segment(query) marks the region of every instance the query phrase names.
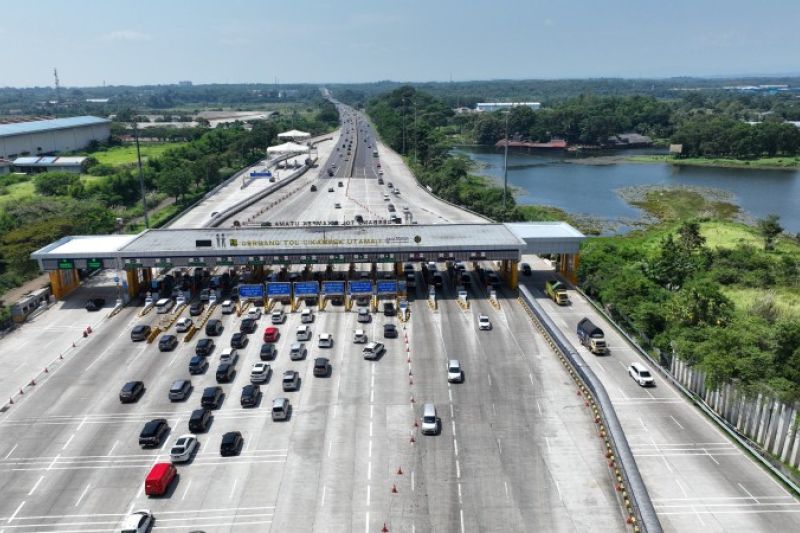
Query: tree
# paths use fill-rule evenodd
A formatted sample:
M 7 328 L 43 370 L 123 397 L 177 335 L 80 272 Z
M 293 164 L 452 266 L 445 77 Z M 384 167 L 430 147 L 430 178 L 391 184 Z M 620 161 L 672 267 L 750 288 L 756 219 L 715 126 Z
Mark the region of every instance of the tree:
M 764 219 L 760 219 L 758 222 L 758 226 L 759 232 L 764 240 L 764 250 L 767 251 L 774 249 L 774 242 L 777 236 L 781 234 L 785 229 L 779 224 L 780 217 L 775 214 L 770 214 Z
M 181 166 L 165 170 L 158 174 L 156 181 L 159 190 L 171 196 L 175 196 L 175 202 L 178 203 L 179 197 L 185 196 L 186 192 L 193 182 L 192 174 L 184 167 Z
M 37 175 L 34 180 L 34 185 L 37 193 L 46 196 L 67 196 L 71 188 L 77 187 L 80 182 L 80 176 L 69 172 L 46 172 Z
M 705 237 L 702 236 L 700 232 L 700 226 L 698 222 L 693 221 L 691 222 L 684 222 L 678 230 L 678 242 L 680 247 L 685 251 L 690 254 L 703 247 L 706 241 Z
M 697 280 L 689 283 L 679 291 L 670 303 L 668 317 L 678 323 L 689 327 L 723 325 L 729 322 L 734 312 L 734 303 L 722 293 L 717 284 L 707 280 Z

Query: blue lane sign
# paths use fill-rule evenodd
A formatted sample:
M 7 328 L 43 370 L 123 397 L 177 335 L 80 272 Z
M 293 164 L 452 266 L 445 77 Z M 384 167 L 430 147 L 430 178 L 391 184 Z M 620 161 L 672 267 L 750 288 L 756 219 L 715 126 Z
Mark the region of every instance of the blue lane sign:
M 344 295 L 345 283 L 344 281 L 324 281 L 322 285 L 322 292 L 327 295 Z
M 271 177 L 272 175 L 273 174 L 269 171 L 257 172 L 259 171 L 252 171 L 254 172 L 250 172 L 250 176 L 255 178 L 256 177 Z
M 263 298 L 264 294 L 264 284 L 252 284 L 248 285 L 239 285 L 239 293 L 240 297 L 249 298 Z
M 267 291 L 268 297 L 290 296 L 291 292 L 291 284 L 287 282 L 270 282 L 267 286 Z
M 379 280 L 377 283 L 377 290 L 378 294 L 397 294 L 397 282 L 394 280 Z
M 372 294 L 373 290 L 371 281 L 349 281 L 349 288 L 350 294 Z
M 294 282 L 294 294 L 297 298 L 297 296 L 310 296 L 317 295 L 319 291 L 319 284 L 315 280 L 310 282 Z

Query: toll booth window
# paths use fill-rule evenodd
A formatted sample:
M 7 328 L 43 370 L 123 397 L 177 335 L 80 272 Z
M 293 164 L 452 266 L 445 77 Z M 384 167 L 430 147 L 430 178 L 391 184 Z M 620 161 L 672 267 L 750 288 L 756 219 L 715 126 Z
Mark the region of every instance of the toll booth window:
M 196 240 L 196 247 L 212 247 L 212 241 L 209 239 L 205 240 Z

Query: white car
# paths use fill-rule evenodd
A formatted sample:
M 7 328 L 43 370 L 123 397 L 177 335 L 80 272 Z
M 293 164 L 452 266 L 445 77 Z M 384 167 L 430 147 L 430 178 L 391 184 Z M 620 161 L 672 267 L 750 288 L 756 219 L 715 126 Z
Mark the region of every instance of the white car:
M 319 335 L 318 346 L 321 348 L 331 348 L 333 345 L 333 336 L 329 333 L 322 333 Z
M 302 325 L 297 328 L 296 335 L 297 341 L 306 341 L 311 339 L 312 333 L 308 325 Z
M 170 451 L 170 458 L 173 463 L 180 463 L 187 462 L 190 460 L 198 445 L 197 439 L 192 435 L 188 434 L 179 436 L 173 445 Z
M 455 383 L 462 383 L 464 376 L 459 360 L 448 360 L 448 382 Z
M 637 362 L 633 362 L 628 368 L 629 375 L 642 387 L 646 387 L 655 386 L 655 382 L 653 377 L 649 370 L 645 366 Z
M 281 309 L 279 310 L 274 310 L 271 315 L 271 320 L 272 324 L 281 324 L 285 322 L 286 318 L 285 312 Z
M 358 329 L 354 331 L 353 338 L 353 342 L 357 344 L 362 344 L 367 343 L 367 336 L 364 330 L 362 329 Z
M 125 519 L 122 524 L 121 533 L 146 533 L 155 521 L 154 517 L 149 509 L 142 509 L 131 512 Z
M 185 332 L 189 330 L 193 324 L 192 319 L 187 317 L 181 317 L 176 323 L 176 332 Z
M 492 328 L 492 324 L 488 316 L 486 315 L 479 315 L 478 320 L 479 330 L 491 330 Z
M 246 316 L 247 318 L 251 318 L 255 320 L 259 320 L 261 318 L 262 312 L 260 307 L 252 307 L 247 311 Z
M 301 323 L 312 323 L 314 320 L 314 315 L 312 310 L 308 308 L 306 308 L 301 311 Z
M 224 348 L 220 356 L 220 362 L 223 363 L 227 362 L 233 365 L 238 361 L 238 351 L 234 348 Z
M 258 362 L 253 364 L 250 375 L 250 379 L 251 383 L 263 383 L 267 382 L 271 373 L 271 366 L 267 363 L 262 362 Z
M 362 353 L 364 359 L 371 360 L 378 359 L 385 351 L 385 347 L 382 343 L 378 342 L 370 342 L 363 348 Z

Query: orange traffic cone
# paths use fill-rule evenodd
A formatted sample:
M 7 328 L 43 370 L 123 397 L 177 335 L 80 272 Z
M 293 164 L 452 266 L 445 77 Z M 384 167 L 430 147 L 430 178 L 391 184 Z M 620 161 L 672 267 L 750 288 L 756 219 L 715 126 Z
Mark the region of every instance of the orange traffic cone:
M 403 473 L 402 469 L 403 468 L 399 467 L 398 466 L 397 475 L 402 475 Z
M 389 531 L 389 529 L 387 527 L 385 521 L 381 530 L 381 533 L 388 533 Z
M 398 491 L 395 484 L 393 484 L 392 487 L 391 492 L 394 493 L 398 493 Z

